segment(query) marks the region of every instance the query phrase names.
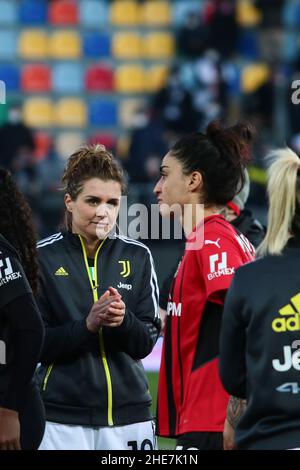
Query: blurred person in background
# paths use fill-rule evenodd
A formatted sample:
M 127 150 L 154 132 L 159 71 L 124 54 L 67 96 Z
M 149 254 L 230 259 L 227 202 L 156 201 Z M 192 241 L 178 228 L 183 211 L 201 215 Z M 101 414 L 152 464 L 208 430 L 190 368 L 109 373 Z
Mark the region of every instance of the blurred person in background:
M 33 379 L 34 372 L 38 362 L 43 339 L 44 331 L 39 311 L 33 296 L 38 290 L 38 269 L 36 249 L 36 234 L 33 225 L 31 211 L 23 196 L 19 191 L 10 174 L 6 169 L 0 168 L 0 335 L 1 343 L 5 344 L 5 357 L 0 359 L 0 450 L 36 450 L 42 440 L 45 424 L 45 414 L 39 391 Z
M 252 139 L 252 129 L 244 124 L 225 129 L 218 122 L 212 122 L 204 133 L 195 133 L 184 137 L 177 142 L 163 159 L 161 169 L 161 177 L 154 189 L 162 216 L 170 216 L 170 206 L 175 216 L 180 217 L 186 236 L 186 249 L 173 281 L 168 301 L 161 367 L 159 377 L 157 423 L 157 432 L 160 436 L 177 438 L 177 450 L 195 449 L 219 450 L 223 448 L 223 430 L 229 397 L 222 386 L 218 370 L 219 336 L 224 300 L 236 268 L 253 259 L 254 249 L 249 241 L 237 233 L 230 223 L 225 220 L 219 211 L 243 188 L 245 166 L 250 158 L 250 146 Z
M 62 180 L 65 191 L 65 230 L 38 242 L 41 276 L 41 287 L 38 301 L 46 328 L 45 342 L 38 372 L 38 378 L 46 410 L 47 424 L 40 450 L 150 450 L 156 447 L 155 430 L 150 408 L 151 399 L 144 370 L 140 360 L 150 353 L 158 337 L 160 329 L 157 282 L 151 253 L 145 245 L 116 233 L 116 222 L 125 185 L 123 173 L 112 155 L 101 145 L 83 147 L 69 157 Z
M 266 236 L 258 250 L 259 259 L 238 269 L 228 293 L 225 304 L 221 332 L 220 357 L 220 373 L 225 389 L 236 397 L 246 400 L 246 407 L 232 408 L 227 411 L 227 419 L 236 430 L 236 444 L 238 449 L 253 450 L 278 450 L 300 448 L 299 373 L 299 323 L 300 281 L 299 268 L 300 246 L 300 159 L 291 149 L 276 150 L 272 155 L 273 161 L 268 171 L 268 190 L 269 202 L 268 225 Z
M 32 130 L 22 122 L 22 112 L 21 107 L 17 104 L 13 104 L 10 108 L 8 114 L 8 121 L 0 127 L 1 154 L 0 157 L 0 165 L 15 172 L 22 170 L 26 168 L 28 172 L 32 166 L 32 162 L 34 147 L 34 140 Z

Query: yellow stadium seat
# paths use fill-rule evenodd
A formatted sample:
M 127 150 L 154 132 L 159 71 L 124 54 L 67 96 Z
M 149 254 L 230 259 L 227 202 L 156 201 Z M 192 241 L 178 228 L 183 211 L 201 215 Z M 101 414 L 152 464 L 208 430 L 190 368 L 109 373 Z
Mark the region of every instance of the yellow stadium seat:
M 151 26 L 167 26 L 171 24 L 172 18 L 171 7 L 169 1 L 161 0 L 149 0 L 151 1 L 146 1 L 142 7 L 141 14 L 141 20 L 144 25 Z
M 133 127 L 136 123 L 136 116 L 139 109 L 145 108 L 146 104 L 145 99 L 141 98 L 128 98 L 121 101 L 119 108 L 119 121 L 123 129 L 129 129 Z
M 119 33 L 115 33 L 113 37 L 112 48 L 113 52 L 113 56 L 117 59 L 137 59 L 141 58 L 143 50 L 141 37 L 138 34 L 129 32 L 121 32 Z
M 157 91 L 163 87 L 168 77 L 169 69 L 167 66 L 161 65 L 154 65 L 147 69 L 146 80 L 146 88 L 149 93 L 152 93 Z
M 42 59 L 47 58 L 48 54 L 48 40 L 46 32 L 42 30 L 27 29 L 21 32 L 19 38 L 19 45 L 18 45 L 20 57 L 24 59 Z
M 25 123 L 29 126 L 34 127 L 49 127 L 53 125 L 53 106 L 51 101 L 47 98 L 31 98 L 27 99 L 23 106 L 23 119 Z
M 55 140 L 55 149 L 60 157 L 66 159 L 84 143 L 85 139 L 82 133 L 78 132 L 63 132 L 58 134 Z
M 241 88 L 244 93 L 248 94 L 254 92 L 268 80 L 270 76 L 270 69 L 266 64 L 262 64 L 256 63 L 258 64 L 251 64 L 247 65 L 242 69 L 241 76 Z
M 63 98 L 57 102 L 55 112 L 56 125 L 63 127 L 84 127 L 87 122 L 87 112 L 85 104 L 81 99 L 73 98 Z
M 115 86 L 116 92 L 125 93 L 141 93 L 145 91 L 145 73 L 143 67 L 134 65 L 125 65 L 117 68 L 115 74 Z
M 167 32 L 155 32 L 146 35 L 144 39 L 144 56 L 149 59 L 169 59 L 173 57 L 175 52 L 175 42 L 174 38 L 172 34 Z
M 79 36 L 77 32 L 65 30 L 60 31 L 55 31 L 52 35 L 49 40 L 49 51 L 52 58 L 59 59 L 79 59 L 81 55 L 81 41 Z
M 134 26 L 140 24 L 140 7 L 137 1 L 129 0 L 117 0 L 113 2 L 112 1 L 110 14 L 111 18 L 111 24 L 119 26 Z
M 237 4 L 237 11 L 236 16 L 238 24 L 242 27 L 251 27 L 255 26 L 259 24 L 262 18 L 262 14 L 261 13 L 256 7 L 251 0 L 239 0 Z

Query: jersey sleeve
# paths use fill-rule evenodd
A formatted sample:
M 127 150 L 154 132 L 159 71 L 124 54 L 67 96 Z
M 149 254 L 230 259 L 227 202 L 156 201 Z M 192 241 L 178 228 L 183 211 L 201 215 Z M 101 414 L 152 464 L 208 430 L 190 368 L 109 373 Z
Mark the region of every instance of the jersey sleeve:
M 0 249 L 0 308 L 2 308 L 12 301 L 21 296 L 28 293 L 32 293 L 31 289 L 20 262 L 16 256 L 10 251 L 5 247 L 4 248 L 1 244 Z
M 216 237 L 215 233 L 212 235 L 206 234 L 204 244 L 201 250 L 199 250 L 199 255 L 203 273 L 204 281 L 206 287 L 207 299 L 212 302 L 223 304 L 227 290 L 228 290 L 233 278 L 236 269 L 244 263 L 243 257 L 236 240 L 222 236 Z

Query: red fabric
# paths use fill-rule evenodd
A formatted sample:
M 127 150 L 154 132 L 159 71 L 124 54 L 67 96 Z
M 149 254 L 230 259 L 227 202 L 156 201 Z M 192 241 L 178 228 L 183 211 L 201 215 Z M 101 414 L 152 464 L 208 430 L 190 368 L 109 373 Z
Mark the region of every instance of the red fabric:
M 204 242 L 202 248 L 195 250 L 186 250 L 174 281 L 169 300 L 166 330 L 163 347 L 162 360 L 159 379 L 158 400 L 158 433 L 163 436 L 176 436 L 190 432 L 222 432 L 224 423 L 228 396 L 221 383 L 218 371 L 218 360 L 217 356 L 195 368 L 196 351 L 201 333 L 203 314 L 209 304 L 223 306 L 226 293 L 232 280 L 235 269 L 241 265 L 253 259 L 254 249 L 248 240 L 242 240 L 231 225 L 221 215 L 207 217 L 204 222 Z M 196 229 L 203 229 L 203 225 Z

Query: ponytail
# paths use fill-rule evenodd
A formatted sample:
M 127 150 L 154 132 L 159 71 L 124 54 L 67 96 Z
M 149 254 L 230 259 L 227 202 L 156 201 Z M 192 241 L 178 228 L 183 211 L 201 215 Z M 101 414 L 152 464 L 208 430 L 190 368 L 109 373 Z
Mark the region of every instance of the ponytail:
M 281 254 L 289 239 L 300 232 L 300 161 L 297 155 L 291 149 L 287 148 L 277 150 L 271 153 L 267 158 L 274 159 L 268 170 L 268 184 L 267 188 L 269 201 L 268 224 L 267 231 L 265 238 L 258 249 L 258 254 L 263 255 L 270 254 L 277 255 Z

